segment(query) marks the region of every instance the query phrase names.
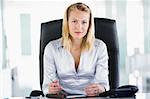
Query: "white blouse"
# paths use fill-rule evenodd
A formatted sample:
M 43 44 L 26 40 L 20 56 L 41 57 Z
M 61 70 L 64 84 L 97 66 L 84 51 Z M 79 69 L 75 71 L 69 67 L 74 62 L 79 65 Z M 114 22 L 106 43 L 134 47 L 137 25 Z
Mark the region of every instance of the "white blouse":
M 80 62 L 78 68 L 78 69 L 76 72 L 75 66 L 75 62 L 73 57 L 71 53 L 62 47 L 61 39 L 57 39 L 50 42 L 49 42 L 45 48 L 44 55 L 44 79 L 42 88 L 45 95 L 48 93 L 48 84 L 53 81 L 55 80 L 59 80 L 60 85 L 62 86 L 63 90 L 71 94 L 85 94 L 84 89 L 86 86 L 92 83 L 98 83 L 102 85 L 107 89 L 105 90 L 109 90 L 108 71 L 108 56 L 107 49 L 105 44 L 102 40 L 96 39 L 95 38 L 94 46 L 91 52 L 82 52 L 80 58 Z

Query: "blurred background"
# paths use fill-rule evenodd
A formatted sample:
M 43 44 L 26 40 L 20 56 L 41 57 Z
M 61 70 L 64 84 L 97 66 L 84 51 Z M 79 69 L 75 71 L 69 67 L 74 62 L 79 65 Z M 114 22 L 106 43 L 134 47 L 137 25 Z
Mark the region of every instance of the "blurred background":
M 40 89 L 39 78 L 39 51 L 40 29 L 41 23 L 57 19 L 62 19 L 66 8 L 72 3 L 77 2 L 73 0 L 0 0 L 0 97 L 10 97 L 29 96 L 30 92 L 36 89 Z M 120 86 L 130 84 L 136 85 L 140 88 L 139 92 L 150 92 L 150 1 L 148 0 L 81 0 L 85 3 L 92 9 L 94 17 L 98 17 L 105 18 L 115 19 L 117 23 L 117 28 L 119 41 L 120 61 L 119 65 L 120 77 Z

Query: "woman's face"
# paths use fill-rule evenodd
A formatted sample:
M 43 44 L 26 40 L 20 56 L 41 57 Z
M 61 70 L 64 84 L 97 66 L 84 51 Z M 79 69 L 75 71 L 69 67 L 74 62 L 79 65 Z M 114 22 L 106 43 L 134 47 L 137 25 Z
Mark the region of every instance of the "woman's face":
M 76 9 L 72 11 L 71 11 L 69 15 L 68 21 L 70 36 L 71 34 L 72 39 L 77 40 L 82 39 L 87 33 L 88 28 L 89 26 L 90 14 L 87 12 L 81 11 Z

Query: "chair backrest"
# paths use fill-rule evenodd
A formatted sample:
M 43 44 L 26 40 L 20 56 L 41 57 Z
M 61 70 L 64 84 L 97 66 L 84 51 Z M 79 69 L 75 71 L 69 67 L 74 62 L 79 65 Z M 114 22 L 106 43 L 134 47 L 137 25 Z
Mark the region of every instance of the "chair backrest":
M 94 18 L 95 26 L 95 33 L 96 38 L 98 38 L 102 40 L 106 43 L 107 48 L 109 57 L 108 66 L 109 64 L 109 79 L 110 89 L 114 89 L 118 87 L 119 83 L 119 73 L 118 69 L 119 57 L 119 47 L 117 33 L 116 25 L 116 21 L 111 19 L 99 18 Z M 51 21 L 44 23 L 42 23 L 41 26 L 40 46 L 40 54 L 39 58 L 40 62 L 40 86 L 42 90 L 43 79 L 44 75 L 43 77 L 43 56 L 45 47 L 49 41 L 56 39 L 61 37 L 62 25 L 62 19 L 57 20 Z

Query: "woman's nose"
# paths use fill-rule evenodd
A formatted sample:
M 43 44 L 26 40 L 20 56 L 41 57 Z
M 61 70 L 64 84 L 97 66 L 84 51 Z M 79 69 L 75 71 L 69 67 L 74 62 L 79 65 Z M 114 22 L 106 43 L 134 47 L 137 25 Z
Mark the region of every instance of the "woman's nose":
M 76 27 L 78 30 L 82 30 L 83 26 L 82 27 L 82 23 L 78 23 L 76 26 Z

